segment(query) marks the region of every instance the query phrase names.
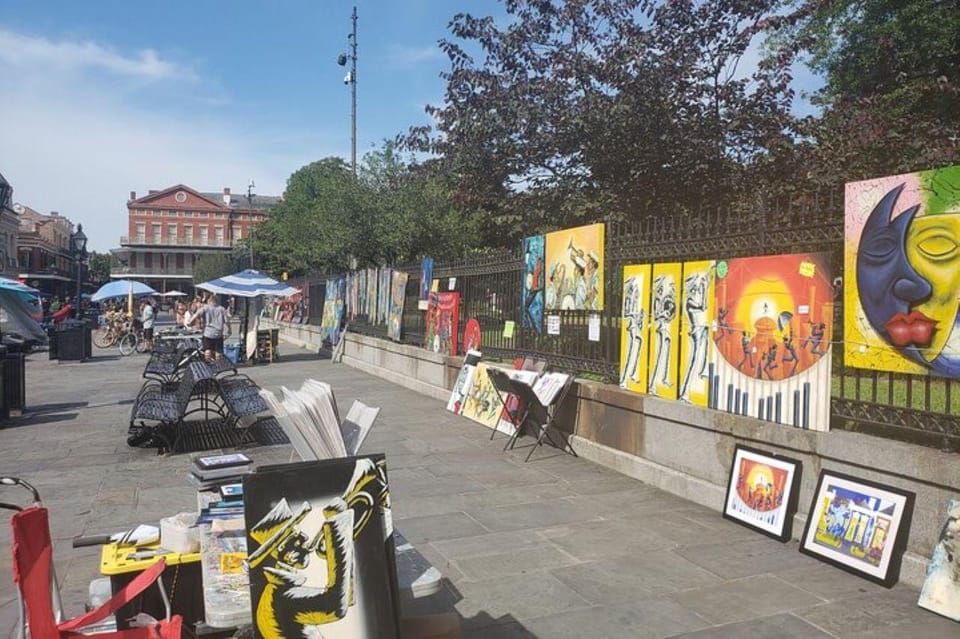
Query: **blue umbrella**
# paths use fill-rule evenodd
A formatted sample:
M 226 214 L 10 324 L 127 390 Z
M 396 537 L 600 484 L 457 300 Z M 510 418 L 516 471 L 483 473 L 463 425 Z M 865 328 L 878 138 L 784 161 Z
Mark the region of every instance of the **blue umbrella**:
M 127 280 L 114 280 L 104 285 L 91 296 L 91 301 L 96 302 L 106 299 L 128 296 L 132 293 L 134 295 L 145 295 L 156 294 L 157 292 L 149 286 L 139 281 Z
M 299 290 L 273 279 L 261 272 L 252 269 L 248 269 L 240 272 L 197 285 L 197 288 L 209 291 L 218 294 L 252 298 L 263 295 L 286 297 L 296 294 Z
M 41 295 L 39 290 L 15 280 L 8 278 L 0 277 L 0 289 L 9 290 L 16 292 L 23 298 L 32 300 Z

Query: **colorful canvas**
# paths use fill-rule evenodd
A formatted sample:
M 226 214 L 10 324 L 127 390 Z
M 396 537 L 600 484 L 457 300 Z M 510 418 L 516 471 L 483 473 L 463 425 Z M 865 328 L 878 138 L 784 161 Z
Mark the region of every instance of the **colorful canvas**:
M 678 297 L 680 290 L 682 269 L 679 263 L 654 264 L 652 272 L 651 294 L 650 361 L 649 365 L 648 394 L 654 395 L 668 399 L 678 399 L 679 331 Z
M 678 393 L 679 400 L 703 407 L 707 407 L 709 402 L 710 370 L 709 366 L 712 362 L 712 352 L 710 348 L 711 324 L 714 316 L 715 296 L 715 263 L 711 261 L 684 262 L 683 269 L 683 283 L 680 300 L 680 385 Z
M 448 410 L 457 414 L 461 414 L 463 409 L 466 398 L 471 388 L 476 368 L 482 357 L 481 352 L 468 349 L 464 358 L 464 362 L 459 372 L 446 407 Z
M 781 541 L 788 541 L 792 535 L 792 523 L 795 512 L 801 468 L 801 462 L 741 446 L 737 446 L 731 468 L 723 516 Z
M 487 364 L 479 363 L 474 374 L 468 391 L 464 399 L 461 415 L 491 428 L 495 428 L 499 420 L 502 406 L 495 389 L 487 374 Z
M 544 236 L 532 236 L 524 239 L 524 268 L 523 279 L 522 316 L 521 327 L 526 328 L 533 328 L 539 335 L 543 329 L 544 287 L 545 274 L 544 253 Z
M 266 467 L 244 477 L 244 513 L 247 524 L 249 573 L 255 636 L 267 639 L 306 637 L 394 638 L 398 636 L 398 598 L 389 492 L 383 455 L 375 455 Z
M 335 345 L 339 338 L 339 334 L 344 308 L 343 294 L 344 286 L 344 278 L 331 278 L 326 281 L 324 305 L 321 320 L 321 327 L 325 336 Z
M 366 304 L 364 309 L 364 313 L 367 317 L 370 323 L 375 323 L 375 307 L 377 303 L 377 296 L 378 274 L 376 268 L 369 268 L 367 271 L 367 281 Z
M 959 378 L 960 374 L 960 235 L 960 165 L 933 170 L 848 183 L 845 195 L 845 227 L 844 332 L 846 365 L 869 369 Z
M 741 258 L 717 262 L 714 330 L 711 343 L 710 407 L 801 428 L 823 431 L 829 430 L 831 383 L 831 341 L 834 313 L 833 288 L 828 254 L 794 254 L 788 255 Z
M 648 361 L 650 345 L 650 307 L 651 265 L 630 265 L 624 267 L 623 278 L 623 300 L 621 322 L 620 386 L 634 392 L 646 393 L 648 389 Z
M 448 355 L 457 355 L 458 344 L 460 294 L 455 292 L 444 292 L 440 293 L 432 292 L 430 296 L 430 305 L 426 315 L 425 338 L 424 348 L 431 351 Z
M 392 274 L 392 280 L 390 290 L 389 314 L 387 324 L 387 329 L 388 337 L 396 341 L 401 340 L 403 310 L 406 288 L 409 274 L 395 270 Z
M 906 540 L 915 495 L 909 492 L 829 471 L 823 469 L 813 498 L 800 548 L 805 553 L 888 587 L 895 583 L 899 575 L 899 564 Z
M 418 299 L 422 301 L 428 301 L 431 283 L 433 278 L 434 260 L 428 257 L 423 257 L 421 264 L 420 290 Z
M 377 324 L 385 324 L 389 315 L 392 281 L 392 269 L 384 267 L 380 269 L 379 273 L 378 292 L 377 315 Z
M 918 605 L 960 623 L 960 500 L 949 500 L 946 520 L 927 569 L 927 577 L 921 590 Z
M 603 223 L 556 231 L 545 236 L 545 258 L 547 263 L 545 297 L 545 310 L 602 310 L 604 302 L 604 247 L 605 227 Z

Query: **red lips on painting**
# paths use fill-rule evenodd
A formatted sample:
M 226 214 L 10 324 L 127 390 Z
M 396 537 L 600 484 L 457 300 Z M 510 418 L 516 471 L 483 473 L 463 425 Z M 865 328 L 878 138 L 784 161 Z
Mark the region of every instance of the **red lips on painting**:
M 929 318 L 919 311 L 913 311 L 909 314 L 897 313 L 890 318 L 884 326 L 892 344 L 898 347 L 906 347 L 912 345 L 923 347 L 929 346 L 932 339 L 933 330 L 938 322 Z

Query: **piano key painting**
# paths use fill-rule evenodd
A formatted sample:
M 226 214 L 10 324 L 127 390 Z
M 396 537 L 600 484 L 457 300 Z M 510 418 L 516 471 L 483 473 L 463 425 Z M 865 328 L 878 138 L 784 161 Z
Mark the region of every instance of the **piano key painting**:
M 723 516 L 781 541 L 788 541 L 792 535 L 793 516 L 796 512 L 801 465 L 799 461 L 738 445 L 735 451 L 727 488 L 727 493 Z
M 712 357 L 708 366 L 710 380 L 709 407 L 801 428 L 824 431 L 829 430 L 831 379 L 831 340 L 834 312 L 832 277 L 827 254 L 794 254 L 788 255 L 739 258 L 717 262 L 715 269 L 715 317 L 710 345 Z
M 647 391 L 648 377 L 650 303 L 651 265 L 629 265 L 624 267 L 621 326 L 620 386 L 631 391 L 642 393 Z
M 960 377 L 960 308 L 957 303 L 960 292 L 960 165 L 933 170 L 848 183 L 845 192 L 845 314 L 845 363 L 855 367 L 905 373 Z

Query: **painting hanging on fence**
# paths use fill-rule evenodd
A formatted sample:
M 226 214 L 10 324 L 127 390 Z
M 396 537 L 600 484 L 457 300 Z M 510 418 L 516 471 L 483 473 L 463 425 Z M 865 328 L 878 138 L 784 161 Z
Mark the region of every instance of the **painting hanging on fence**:
M 960 378 L 960 190 L 960 165 L 939 169 L 848 183 L 845 192 L 845 244 L 844 316 L 845 362 L 849 366 L 878 370 Z
M 425 323 L 425 331 L 424 348 L 431 351 L 448 355 L 456 355 L 458 346 L 459 317 L 460 307 L 460 294 L 456 292 L 431 292 Z
M 326 280 L 324 302 L 321 319 L 321 327 L 325 338 L 330 340 L 331 344 L 336 345 L 338 341 L 344 309 L 344 278 L 331 278 Z
M 461 415 L 493 429 L 497 426 L 502 408 L 497 392 L 487 373 L 488 368 L 486 363 L 478 363 L 464 400 Z
M 244 513 L 247 524 L 249 576 L 255 635 L 267 639 L 315 636 L 366 639 L 398 637 L 398 592 L 390 500 L 383 454 L 265 467 L 244 477 Z
M 379 271 L 378 288 L 377 313 L 377 324 L 385 324 L 389 315 L 392 281 L 392 269 L 383 266 Z
M 680 318 L 680 349 L 679 354 L 680 376 L 679 399 L 706 408 L 709 402 L 710 366 L 713 362 L 713 353 L 709 346 L 715 303 L 715 261 L 696 261 L 683 263 L 683 282 L 681 291 L 679 312 Z
M 539 335 L 542 331 L 543 325 L 545 257 L 544 252 L 544 236 L 538 236 L 528 237 L 523 240 L 524 258 L 522 309 L 522 318 L 521 327 L 526 328 L 533 328 Z
M 429 257 L 423 257 L 421 264 L 421 270 L 419 284 L 418 310 L 427 310 L 429 305 L 429 294 L 431 291 L 431 285 L 433 278 L 434 260 Z
M 784 542 L 791 540 L 793 518 L 797 508 L 801 465 L 799 461 L 738 445 L 735 450 L 728 483 L 723 517 L 744 525 Z
M 647 393 L 668 399 L 678 399 L 679 329 L 678 297 L 680 289 L 682 268 L 680 263 L 653 264 L 652 273 L 651 294 L 649 375 Z
M 800 547 L 800 551 L 887 587 L 894 586 L 899 576 L 900 561 L 905 546 L 915 498 L 914 493 L 822 469 L 814 495 Z
M 388 337 L 396 341 L 401 340 L 403 310 L 408 279 L 408 274 L 400 271 L 393 271 L 390 290 L 389 313 L 387 324 L 387 329 Z
M 476 368 L 480 361 L 482 356 L 481 352 L 474 350 L 467 349 L 462 366 L 456 380 L 449 399 L 447 403 L 447 410 L 457 414 L 461 414 L 467 395 L 471 388 Z
M 648 389 L 648 359 L 650 346 L 649 341 L 651 265 L 629 265 L 624 267 L 621 323 L 620 386 L 634 392 L 646 393 Z
M 829 430 L 831 384 L 831 340 L 834 316 L 834 292 L 828 254 L 809 253 L 732 259 L 716 263 L 716 313 L 711 345 L 714 355 L 710 365 L 710 407 L 800 428 L 824 431 Z
M 918 605 L 960 623 L 960 499 L 951 499 L 948 503 L 945 523 L 927 569 L 927 575 L 920 594 Z
M 369 323 L 375 324 L 375 309 L 377 302 L 378 273 L 376 268 L 367 268 L 367 283 L 366 304 L 364 309 L 364 313 L 367 317 Z
M 544 301 L 547 310 L 602 310 L 604 302 L 604 249 L 605 227 L 603 223 L 566 229 L 547 234 L 545 238 L 546 282 Z

